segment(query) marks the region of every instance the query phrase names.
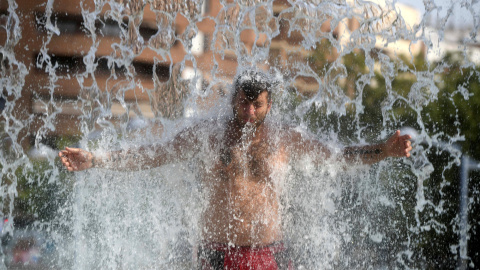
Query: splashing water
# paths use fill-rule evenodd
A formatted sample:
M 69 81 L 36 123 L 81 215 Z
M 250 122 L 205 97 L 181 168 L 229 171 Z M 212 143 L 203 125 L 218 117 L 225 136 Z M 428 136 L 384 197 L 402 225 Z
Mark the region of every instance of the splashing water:
M 274 105 L 265 122 L 278 128 L 291 127 L 303 134 L 309 133 L 333 149 L 340 149 L 344 145 L 374 143 L 384 140 L 397 129 L 411 127 L 416 130 L 412 157 L 408 159 L 388 159 L 372 166 L 347 166 L 329 161 L 317 166 L 309 156 L 302 156 L 287 166 L 274 167 L 271 177 L 277 180 L 284 239 L 295 267 L 299 269 L 353 269 L 478 267 L 480 256 L 475 250 L 478 221 L 475 217 L 469 222 L 469 245 L 460 239 L 462 232 L 458 202 L 459 185 L 457 173 L 462 155 L 478 156 L 480 152 L 470 134 L 478 134 L 478 125 L 471 130 L 467 123 L 476 118 L 464 108 L 478 112 L 479 74 L 476 65 L 479 3 L 473 1 L 447 2 L 423 1 L 424 17 L 397 3 L 360 1 L 268 0 L 242 0 L 166 1 L 162 0 L 102 1 L 8 1 L 0 3 L 0 65 L 2 145 L 0 155 L 3 228 L 2 268 L 25 265 L 63 269 L 195 269 L 197 248 L 204 230 L 201 213 L 208 207 L 209 193 L 198 175 L 212 169 L 217 150 L 198 149 L 200 155 L 187 161 L 141 171 L 121 171 L 122 167 L 68 173 L 61 166 L 53 149 L 76 146 L 101 154 L 111 151 L 167 142 L 184 128 L 200 123 L 200 141 L 224 134 L 219 123 L 232 115 L 231 100 L 232 78 L 245 69 L 264 69 L 275 83 L 273 94 Z M 452 47 L 454 14 L 461 14 L 470 25 L 461 25 L 466 31 L 456 42 L 457 53 L 443 54 L 442 49 Z M 472 217 L 478 211 L 478 183 L 470 187 L 469 208 Z M 274 132 L 271 141 L 278 145 L 281 136 Z M 26 248 L 20 245 L 30 238 Z M 32 252 L 34 245 L 41 255 Z

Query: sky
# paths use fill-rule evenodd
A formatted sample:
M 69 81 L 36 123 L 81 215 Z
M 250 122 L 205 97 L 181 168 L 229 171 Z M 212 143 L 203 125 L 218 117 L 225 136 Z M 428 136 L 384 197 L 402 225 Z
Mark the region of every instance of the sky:
M 424 6 L 423 1 L 417 0 L 398 0 L 397 2 L 401 3 L 406 4 L 415 8 L 421 12 L 423 15 L 424 10 L 425 10 Z
M 452 25 L 456 28 L 473 27 L 473 17 L 472 12 L 470 12 L 465 8 L 460 6 L 461 1 L 455 0 L 431 0 L 439 7 L 438 11 L 439 11 L 440 18 L 446 16 L 448 9 L 454 4 L 453 14 L 447 23 L 447 25 Z M 409 5 L 417 9 L 423 15 L 425 11 L 425 6 L 423 0 L 397 0 L 397 2 Z M 476 17 L 480 17 L 480 3 L 472 4 L 472 9 Z M 464 1 L 470 3 L 475 1 Z

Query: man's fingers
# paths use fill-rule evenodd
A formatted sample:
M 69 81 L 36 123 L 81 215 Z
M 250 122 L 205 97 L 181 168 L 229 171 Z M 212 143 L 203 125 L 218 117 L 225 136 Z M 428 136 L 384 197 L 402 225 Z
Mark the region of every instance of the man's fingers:
M 58 155 L 60 156 L 58 157 L 64 157 L 69 154 L 69 152 L 65 150 L 61 150 Z
M 83 150 L 79 148 L 75 148 L 65 147 L 65 150 L 61 150 L 58 155 L 59 155 L 61 161 L 65 168 L 69 171 L 76 171 L 83 170 L 85 159 L 87 161 L 89 152 Z
M 396 130 L 394 134 L 387 140 L 386 144 L 388 148 L 387 147 L 388 154 L 389 156 L 400 157 L 410 157 L 410 151 L 412 150 L 411 141 L 412 136 L 407 134 L 403 135 L 399 135 L 401 134 L 400 130 Z
M 404 154 L 407 158 L 410 157 L 411 153 L 410 155 L 410 151 L 412 150 L 411 144 L 410 146 L 409 144 L 405 150 L 405 154 Z
M 399 138 L 400 132 L 398 129 L 389 139 L 389 141 L 393 143 L 394 142 Z
M 71 167 L 71 165 L 68 161 L 64 161 L 62 160 L 63 165 L 67 168 L 70 167 Z
M 81 149 L 79 148 L 73 148 L 67 147 L 64 149 L 68 150 L 68 152 L 72 153 L 77 154 L 81 152 Z
M 62 162 L 62 163 L 67 164 L 68 164 L 69 159 L 68 155 L 70 154 L 67 151 L 63 150 L 59 152 L 59 156 Z
M 399 138 L 404 141 L 411 140 L 411 136 L 407 134 L 408 135 L 404 135 Z
M 59 156 L 62 163 L 68 171 L 74 171 L 75 169 L 75 168 L 71 162 L 70 163 L 69 155 L 73 153 L 68 151 L 70 150 L 68 148 L 67 150 L 63 150 L 59 152 Z
M 387 144 L 394 145 L 399 140 L 400 136 L 400 130 L 398 130 L 387 140 Z
M 67 161 L 67 157 L 65 155 L 64 151 L 60 151 L 58 154 L 58 156 L 59 156 L 62 163 L 63 163 L 66 167 L 68 163 Z

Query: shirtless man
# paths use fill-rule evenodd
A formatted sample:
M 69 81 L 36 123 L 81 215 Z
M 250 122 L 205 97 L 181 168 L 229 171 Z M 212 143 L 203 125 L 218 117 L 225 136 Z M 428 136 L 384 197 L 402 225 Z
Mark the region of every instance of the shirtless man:
M 208 122 L 183 130 L 168 143 L 130 150 L 114 152 L 101 156 L 97 156 L 90 152 L 80 149 L 70 148 L 60 151 L 59 155 L 65 167 L 70 171 L 78 171 L 94 167 L 112 168 L 125 170 L 146 169 L 169 163 L 195 158 L 199 159 L 201 180 L 209 193 L 209 205 L 205 208 L 201 225 L 203 240 L 199 247 L 198 261 L 199 269 L 292 269 L 291 263 L 286 255 L 282 240 L 278 177 L 275 170 L 281 170 L 289 162 L 302 155 L 311 155 L 319 163 L 332 156 L 330 149 L 317 140 L 290 129 L 281 129 L 264 121 L 272 106 L 271 91 L 273 87 L 267 75 L 258 71 L 246 71 L 236 77 L 234 84 L 234 92 L 231 103 L 233 110 L 233 116 L 220 123 L 216 121 Z M 342 159 L 350 163 L 372 164 L 388 157 L 409 157 L 412 148 L 409 135 L 400 136 L 398 131 L 385 142 L 377 145 L 350 147 L 344 148 Z

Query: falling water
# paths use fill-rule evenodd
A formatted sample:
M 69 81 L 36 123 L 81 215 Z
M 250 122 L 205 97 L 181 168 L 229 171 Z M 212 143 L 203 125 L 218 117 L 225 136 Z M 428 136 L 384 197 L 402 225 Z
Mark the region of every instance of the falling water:
M 388 159 L 372 166 L 348 166 L 331 161 L 316 166 L 309 156 L 300 157 L 286 168 L 278 168 L 274 176 L 279 181 L 283 232 L 297 269 L 354 269 L 478 267 L 480 255 L 463 239 L 461 217 L 458 210 L 460 185 L 457 174 L 462 155 L 478 153 L 465 128 L 461 104 L 477 105 L 479 76 L 471 44 L 477 44 L 479 4 L 473 1 L 449 2 L 423 1 L 424 16 L 414 21 L 396 2 L 287 0 L 187 1 L 176 0 L 88 1 L 42 1 L 4 0 L 0 5 L 0 73 L 1 96 L 5 104 L 1 114 L 1 213 L 5 220 L 2 232 L 2 268 L 25 265 L 15 254 L 20 239 L 31 239 L 27 247 L 38 247 L 38 255 L 29 254 L 28 265 L 40 268 L 77 269 L 195 269 L 197 245 L 201 239 L 200 213 L 207 205 L 209 195 L 198 180 L 198 172 L 210 165 L 215 155 L 203 149 L 202 158 L 140 171 L 121 171 L 122 167 L 68 173 L 59 162 L 55 151 L 66 146 L 80 147 L 100 154 L 110 151 L 166 142 L 186 127 L 203 122 L 220 121 L 231 115 L 230 99 L 232 78 L 239 70 L 252 67 L 265 70 L 280 83 L 273 93 L 274 106 L 266 122 L 279 127 L 291 127 L 303 133 L 309 133 L 336 151 L 345 145 L 375 143 L 385 139 L 396 130 L 414 131 L 414 149 L 410 159 Z M 469 29 L 454 49 L 461 53 L 442 59 L 441 45 L 450 41 L 456 14 L 461 14 Z M 470 188 L 469 210 L 478 214 L 478 184 Z M 475 239 L 478 219 L 469 220 L 468 239 Z M 204 125 L 201 129 L 205 137 L 221 133 L 221 129 Z M 449 86 L 447 78 L 461 74 L 465 80 Z M 441 110 L 451 110 L 450 120 L 437 121 Z

